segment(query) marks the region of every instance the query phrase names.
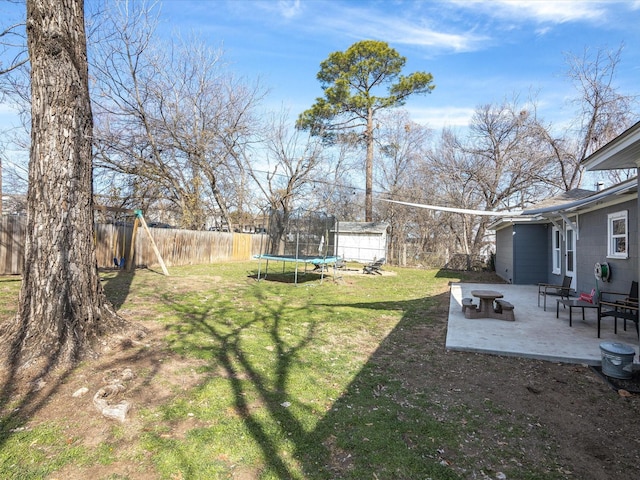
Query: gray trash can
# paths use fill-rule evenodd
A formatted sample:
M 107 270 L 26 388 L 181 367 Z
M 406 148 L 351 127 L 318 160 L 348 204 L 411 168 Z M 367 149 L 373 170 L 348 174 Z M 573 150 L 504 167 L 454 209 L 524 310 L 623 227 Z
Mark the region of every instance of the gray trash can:
M 633 361 L 635 354 L 635 349 L 628 345 L 616 342 L 602 342 L 600 346 L 602 358 L 602 374 L 619 379 L 628 379 L 632 378 Z

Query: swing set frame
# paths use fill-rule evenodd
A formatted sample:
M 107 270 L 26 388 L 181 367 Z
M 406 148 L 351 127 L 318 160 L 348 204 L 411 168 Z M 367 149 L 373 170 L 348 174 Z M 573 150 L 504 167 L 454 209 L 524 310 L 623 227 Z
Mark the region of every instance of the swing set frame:
M 143 215 L 142 210 L 138 209 L 134 210 L 117 207 L 113 207 L 94 205 L 94 210 L 99 210 L 105 212 L 109 212 L 122 213 L 126 215 L 133 215 L 135 216 L 129 254 L 128 257 L 124 255 L 124 238 L 122 246 L 122 254 L 119 261 L 116 255 L 114 255 L 114 263 L 116 263 L 116 267 L 124 268 L 128 271 L 132 271 L 134 264 L 135 246 L 138 229 L 141 225 L 150 239 L 152 248 L 156 256 L 165 276 L 170 276 L 169 272 Z

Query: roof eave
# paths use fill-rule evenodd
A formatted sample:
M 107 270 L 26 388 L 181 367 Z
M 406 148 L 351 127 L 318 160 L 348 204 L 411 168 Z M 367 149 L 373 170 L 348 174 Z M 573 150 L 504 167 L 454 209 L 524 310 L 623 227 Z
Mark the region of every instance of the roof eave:
M 640 161 L 640 122 L 638 122 L 611 141 L 590 155 L 581 162 L 585 169 L 590 171 L 599 170 L 626 169 L 637 168 Z
M 546 214 L 557 214 L 561 212 L 569 212 L 588 207 L 597 202 L 603 201 L 614 196 L 630 193 L 637 189 L 637 177 L 631 179 L 590 196 L 574 201 L 543 208 L 525 210 L 522 214 L 529 215 L 536 215 L 549 216 Z

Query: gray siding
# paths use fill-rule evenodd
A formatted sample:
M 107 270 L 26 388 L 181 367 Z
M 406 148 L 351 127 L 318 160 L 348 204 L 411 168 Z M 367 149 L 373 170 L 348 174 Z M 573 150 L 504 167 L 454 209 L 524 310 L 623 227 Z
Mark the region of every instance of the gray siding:
M 565 254 L 566 247 L 564 239 L 561 240 L 561 252 L 562 258 L 560 267 L 561 269 L 561 274 L 554 274 L 553 271 L 552 244 L 553 246 L 553 225 L 551 223 L 547 224 L 546 239 L 546 244 L 547 254 L 545 263 L 546 273 L 545 272 L 546 278 L 539 283 L 547 283 L 557 285 L 562 284 L 565 271 L 566 271 Z
M 580 215 L 579 220 L 580 235 L 577 241 L 577 292 L 590 292 L 596 285 L 594 270 L 595 264 L 605 262 L 609 264 L 611 272 L 611 281 L 607 283 L 598 282 L 600 289 L 621 292 L 629 291 L 631 280 L 638 280 L 638 229 L 637 204 L 635 198 L 634 200 Z M 608 226 L 608 214 L 622 211 L 628 210 L 628 225 L 629 257 L 625 259 L 615 259 L 607 258 Z
M 506 227 L 496 231 L 496 247 L 495 268 L 497 275 L 506 281 L 512 284 L 513 278 L 513 226 L 510 225 Z
M 513 283 L 522 285 L 535 284 L 547 281 L 547 273 L 549 270 L 550 256 L 549 229 L 547 225 L 533 224 L 515 224 L 513 236 Z
M 496 255 L 495 266 L 497 275 L 509 283 L 525 285 L 534 284 L 550 281 L 547 276 L 550 269 L 550 254 L 549 249 L 550 241 L 548 224 L 513 224 L 496 231 Z

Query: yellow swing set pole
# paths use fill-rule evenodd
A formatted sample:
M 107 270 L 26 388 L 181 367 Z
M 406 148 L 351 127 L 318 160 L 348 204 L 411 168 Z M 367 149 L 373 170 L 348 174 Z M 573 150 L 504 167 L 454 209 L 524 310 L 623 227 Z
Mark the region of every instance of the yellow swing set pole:
M 144 218 L 141 210 L 135 210 L 136 220 L 137 221 L 139 220 L 144 229 L 148 235 L 151 241 L 152 247 L 154 251 L 162 269 L 165 276 L 170 276 L 167 268 L 162 258 L 159 250 L 156 244 Z

